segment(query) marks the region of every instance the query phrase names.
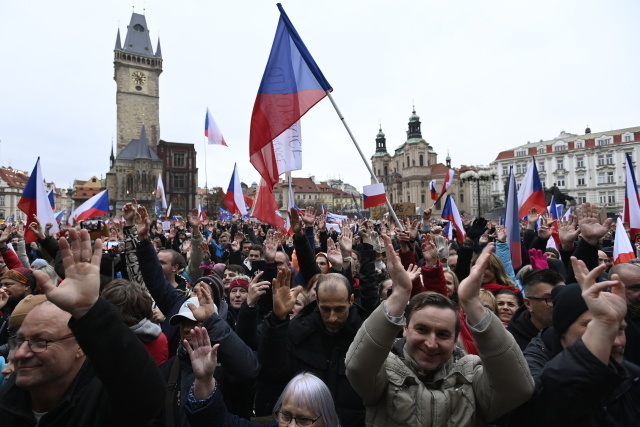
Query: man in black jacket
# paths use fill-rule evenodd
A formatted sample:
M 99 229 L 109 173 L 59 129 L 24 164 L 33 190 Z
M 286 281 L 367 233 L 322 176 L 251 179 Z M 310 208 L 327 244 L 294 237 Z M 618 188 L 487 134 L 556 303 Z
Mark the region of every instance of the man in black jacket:
M 627 343 L 624 353 L 625 359 L 635 364 L 640 365 L 640 264 L 637 259 L 627 263 L 617 264 L 610 268 L 610 274 L 618 274 L 619 278 L 625 286 L 625 294 L 627 305 L 626 327 L 625 332 L 627 339 Z
M 553 305 L 551 294 L 552 290 L 556 286 L 565 284 L 563 279 L 556 271 L 549 269 L 542 269 L 538 270 L 533 270 L 525 274 L 521 282 L 525 293 L 524 303 L 514 314 L 507 328 L 512 335 L 523 352 L 532 339 L 537 336 L 540 330 L 551 325 L 552 321 Z
M 98 239 L 92 251 L 89 233 L 84 229 L 79 233 L 70 229 L 71 247 L 64 238 L 60 242 L 66 277 L 57 287 L 45 273 L 35 270 L 36 280 L 46 294 L 48 301 L 36 306 L 25 318 L 16 336 L 10 340 L 14 351 L 15 374 L 0 390 L 0 425 L 5 426 L 81 426 L 145 425 L 160 409 L 164 400 L 164 382 L 154 361 L 134 333 L 124 324 L 115 308 L 99 296 L 100 279 L 99 268 L 102 255 L 102 243 Z
M 278 271 L 278 276 L 273 285 L 273 312 L 266 317 L 263 327 L 259 350 L 259 356 L 262 366 L 261 379 L 274 385 L 270 401 L 261 406 L 273 406 L 284 386 L 293 376 L 301 372 L 310 372 L 322 379 L 331 391 L 342 426 L 364 426 L 365 409 L 362 400 L 351 386 L 346 376 L 344 361 L 348 349 L 362 323 L 362 318 L 357 306 L 353 304 L 354 297 L 348 280 L 342 274 L 332 273 L 321 276 L 317 283 L 317 300 L 303 308 L 297 316 L 289 321 L 289 315 L 302 288 L 298 287 L 293 290 L 289 288 L 291 274 L 288 269 Z
M 553 288 L 553 326 L 546 329 L 529 344 L 524 354 L 535 382 L 535 393 L 531 400 L 507 416 L 509 420 L 499 424 L 514 426 L 623 426 L 638 425 L 640 414 L 640 368 L 624 359 L 626 302 L 624 298 L 624 287 L 619 281 L 617 275 L 612 275 L 612 280 L 597 283 L 598 276 L 605 270 L 604 264 L 590 271 L 583 262 L 571 257 L 573 270 L 579 283 Z M 611 286 L 612 292 L 602 292 Z

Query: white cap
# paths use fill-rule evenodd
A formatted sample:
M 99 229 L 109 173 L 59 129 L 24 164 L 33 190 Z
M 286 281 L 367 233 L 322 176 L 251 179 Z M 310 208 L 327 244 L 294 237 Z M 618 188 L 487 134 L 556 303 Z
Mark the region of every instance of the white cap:
M 199 302 L 197 297 L 193 297 L 184 301 L 180 308 L 179 312 L 171 317 L 170 321 L 170 325 L 176 325 L 184 319 L 189 320 L 193 322 L 197 322 L 191 310 L 188 306 L 188 304 L 192 304 L 196 307 L 199 307 Z

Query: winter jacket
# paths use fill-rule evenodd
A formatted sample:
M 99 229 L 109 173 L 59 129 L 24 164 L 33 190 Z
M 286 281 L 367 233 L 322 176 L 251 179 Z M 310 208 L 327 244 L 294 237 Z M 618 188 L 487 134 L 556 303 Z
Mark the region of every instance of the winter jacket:
M 538 335 L 539 331 L 531 321 L 531 314 L 525 305 L 523 305 L 514 313 L 507 327 L 507 331 L 511 333 L 519 347 L 524 351 L 531 340 Z
M 69 325 L 78 343 L 88 358 L 59 403 L 41 418 L 38 427 L 61 426 L 144 426 L 161 408 L 164 401 L 164 382 L 156 365 L 136 336 L 123 323 L 117 310 L 104 299 L 100 298 L 80 320 L 70 319 Z M 0 426 L 37 426 L 31 409 L 29 393 L 15 385 L 15 374 L 0 390 Z
M 355 426 L 364 425 L 364 405 L 346 377 L 344 361 L 348 349 L 362 323 L 359 307 L 353 305 L 342 329 L 336 334 L 328 333 L 314 301 L 303 308 L 297 316 L 291 320 L 287 319 L 281 321 L 273 314 L 268 315 L 264 321 L 259 349 L 259 358 L 263 368 L 259 379 L 268 385 L 279 385 L 271 388 L 271 397 L 268 403 L 260 408 L 260 414 L 270 413 L 284 387 L 293 376 L 302 372 L 309 372 L 322 379 L 331 392 L 336 406 L 336 410 L 343 426 Z
M 168 359 L 168 341 L 166 335 L 163 334 L 159 325 L 147 319 L 143 319 L 135 325 L 129 327 L 143 343 L 145 347 L 155 361 L 157 365 L 160 365 Z
M 469 325 L 481 356 L 467 355 L 458 360 L 450 359 L 436 371 L 425 373 L 417 371 L 410 359 L 405 346 L 403 354 L 389 352 L 401 325 L 394 322 L 384 313 L 384 303 L 363 324 L 349 349 L 346 359 L 347 375 L 353 386 L 362 398 L 366 407 L 366 423 L 370 426 L 483 426 L 529 399 L 533 391 L 533 381 L 526 366 L 522 353 L 513 339 L 505 330 L 498 318 L 487 310 L 485 318 L 479 323 L 485 328 L 481 329 Z
M 607 366 L 591 353 L 580 339 L 573 344 L 563 349 L 553 326 L 545 329 L 531 341 L 524 354 L 535 382 L 535 393 L 531 400 L 507 416 L 499 425 L 506 426 L 584 427 L 597 426 L 637 426 L 640 422 L 640 367 L 626 361 L 619 363 L 611 359 Z

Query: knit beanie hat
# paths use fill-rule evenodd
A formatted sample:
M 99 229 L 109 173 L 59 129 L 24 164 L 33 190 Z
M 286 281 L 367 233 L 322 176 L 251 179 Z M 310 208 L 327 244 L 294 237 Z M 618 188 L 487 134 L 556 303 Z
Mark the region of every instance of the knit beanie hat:
M 237 287 L 240 287 L 248 291 L 249 283 L 251 283 L 247 280 L 243 278 L 237 278 L 232 281 L 229 286 L 229 291 L 230 291 Z
M 22 267 L 21 267 L 7 271 L 1 278 L 6 278 L 14 280 L 24 285 L 28 285 L 34 292 L 36 284 L 32 270 Z
M 220 303 L 224 298 L 224 290 L 222 282 L 222 279 L 215 274 L 213 274 L 208 276 L 204 276 L 192 283 L 192 287 L 195 287 L 197 284 L 202 282 L 210 287 L 212 291 L 212 296 L 214 303 L 217 307 L 220 307 Z
M 222 278 L 224 274 L 224 270 L 226 269 L 226 264 L 222 263 L 216 263 L 213 268 L 213 272 Z
M 44 295 L 26 295 L 16 306 L 12 312 L 9 319 L 8 324 L 8 330 L 15 330 L 19 328 L 27 314 L 37 305 L 47 300 L 47 297 Z
M 570 327 L 572 323 L 576 321 L 588 308 L 582 296 L 582 291 L 579 283 L 574 283 L 566 286 L 555 286 L 552 291 L 553 307 L 552 323 L 559 337 Z

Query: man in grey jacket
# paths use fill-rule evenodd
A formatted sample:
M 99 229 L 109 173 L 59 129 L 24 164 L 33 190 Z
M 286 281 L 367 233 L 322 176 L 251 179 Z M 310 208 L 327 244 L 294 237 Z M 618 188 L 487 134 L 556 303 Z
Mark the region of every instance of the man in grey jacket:
M 366 407 L 366 424 L 379 426 L 430 425 L 483 426 L 528 400 L 533 392 L 533 382 L 521 350 L 496 316 L 483 307 L 479 299 L 482 275 L 495 245 L 487 245 L 470 274 L 459 286 L 458 296 L 481 357 L 470 355 L 457 359 L 454 354 L 460 323 L 460 318 L 454 303 L 441 295 L 427 292 L 416 295 L 407 306 L 412 288 L 410 279 L 394 252 L 390 239 L 383 235 L 387 252 L 387 265 L 393 284 L 393 293 L 362 325 L 349 349 L 346 359 L 346 373 L 352 385 L 362 398 Z M 394 345 L 395 337 L 404 325 L 403 339 Z

